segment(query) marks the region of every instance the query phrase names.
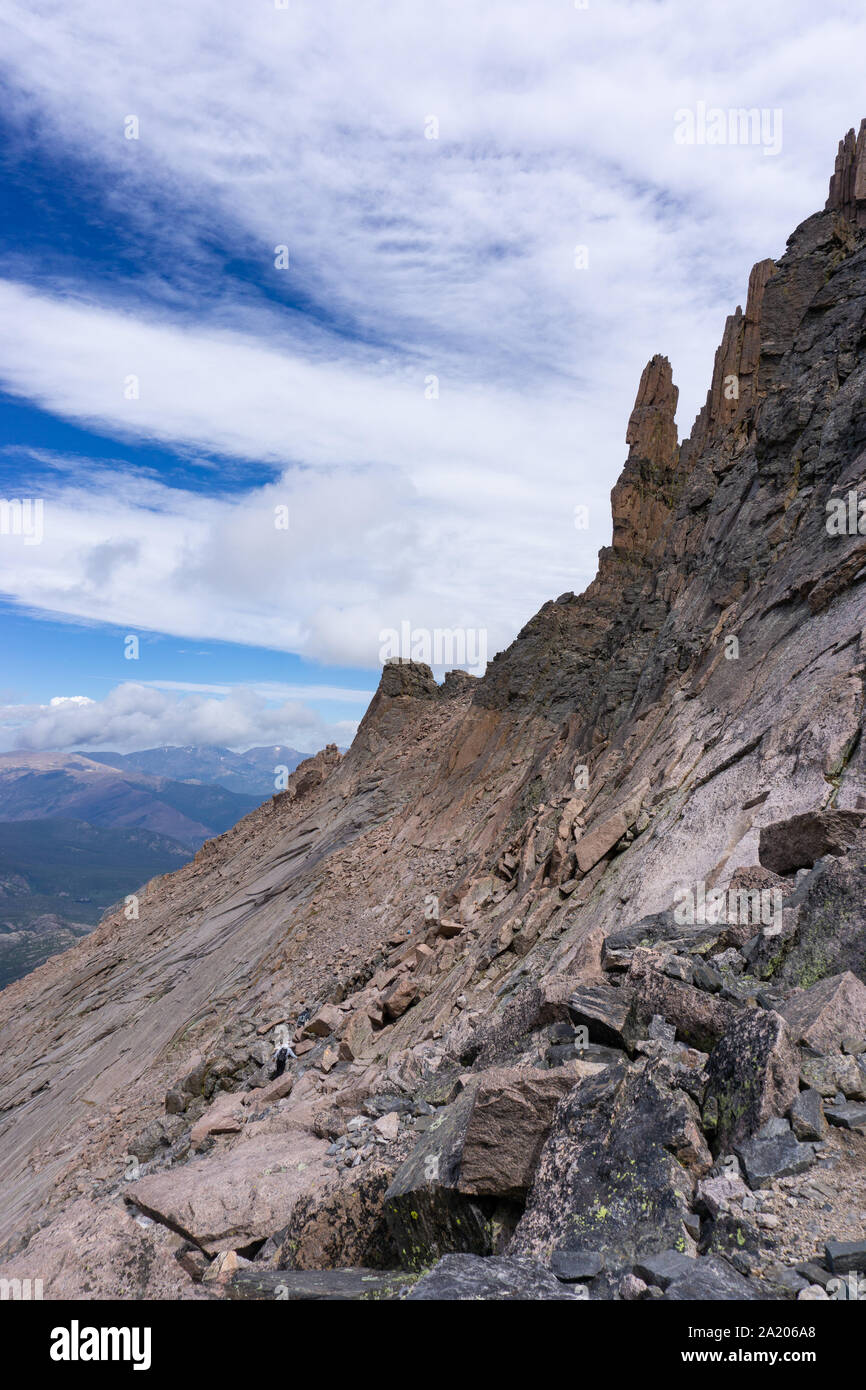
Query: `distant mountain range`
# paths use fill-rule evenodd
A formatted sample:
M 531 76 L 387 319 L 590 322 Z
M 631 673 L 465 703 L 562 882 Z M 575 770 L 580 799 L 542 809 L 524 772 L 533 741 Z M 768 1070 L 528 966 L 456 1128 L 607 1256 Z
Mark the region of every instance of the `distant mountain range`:
M 123 763 L 119 767 L 76 753 L 12 753 L 0 755 L 0 821 L 30 821 L 47 818 L 73 819 L 104 827 L 142 828 L 170 838 L 193 851 L 207 839 L 230 827 L 262 801 L 264 795 L 242 795 L 219 785 L 175 780 L 147 774 Z
M 99 753 L 19 752 L 0 754 L 0 988 L 73 943 L 97 924 L 105 910 L 150 879 L 181 866 L 204 842 L 230 828 L 275 791 L 276 768 L 294 769 L 308 755 L 282 745 L 252 748 L 241 755 L 217 746 L 156 748 L 133 754 Z
M 254 747 L 241 754 L 216 745 L 154 748 L 134 753 L 97 752 L 86 755 L 92 760 L 122 770 L 131 770 L 152 776 L 169 778 L 178 781 L 194 781 L 215 784 L 233 792 L 256 797 L 259 801 L 278 790 L 275 785 L 276 769 L 286 767 L 290 773 L 309 755 L 284 745 Z

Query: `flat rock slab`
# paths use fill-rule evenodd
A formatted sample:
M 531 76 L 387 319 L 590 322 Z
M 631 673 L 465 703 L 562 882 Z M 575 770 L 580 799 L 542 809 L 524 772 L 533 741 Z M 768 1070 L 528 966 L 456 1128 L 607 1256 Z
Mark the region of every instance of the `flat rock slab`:
M 586 1250 L 566 1250 L 557 1250 L 552 1254 L 550 1263 L 551 1269 L 558 1279 L 564 1282 L 572 1282 L 592 1279 L 602 1272 L 604 1265 L 604 1258 L 598 1251 Z
M 825 1246 L 826 1261 L 829 1269 L 835 1274 L 843 1274 L 853 1271 L 866 1272 L 866 1239 L 852 1242 L 828 1241 Z
M 765 1138 L 759 1137 L 734 1145 L 735 1152 L 742 1162 L 747 1182 L 753 1190 L 768 1186 L 773 1179 L 789 1176 L 805 1171 L 816 1160 L 812 1145 L 800 1143 L 792 1131 L 788 1129 L 785 1133 L 774 1134 Z
M 674 1249 L 669 1249 L 654 1255 L 644 1257 L 634 1265 L 634 1273 L 648 1284 L 656 1285 L 664 1290 L 675 1280 L 685 1278 L 694 1272 L 695 1258 Z
M 572 1289 L 539 1263 L 495 1256 L 484 1258 L 469 1254 L 450 1254 L 441 1259 L 429 1273 L 422 1277 L 407 1296 L 407 1301 L 478 1301 L 585 1301 L 585 1292 Z
M 126 1197 L 148 1215 L 185 1235 L 209 1254 L 240 1249 L 286 1225 L 295 1202 L 313 1186 L 324 1187 L 333 1174 L 323 1163 L 328 1144 L 303 1131 L 288 1131 L 277 1140 L 269 1136 L 242 1141 L 226 1153 L 212 1153 L 131 1184 Z
M 816 1284 L 824 1288 L 833 1277 L 830 1272 L 812 1261 L 808 1261 L 796 1266 L 796 1273 L 805 1279 L 808 1284 Z
M 224 1283 L 224 1296 L 232 1300 L 287 1301 L 393 1301 L 403 1298 L 411 1288 L 417 1276 L 398 1271 L 381 1271 L 359 1268 L 324 1270 L 243 1270 L 235 1272 Z
M 588 873 L 617 843 L 626 834 L 629 824 L 625 814 L 620 810 L 581 836 L 577 843 L 576 853 L 578 866 L 583 874 Z
M 818 1052 L 827 1053 L 841 1050 L 842 1039 L 854 1034 L 866 1034 L 866 985 L 849 971 L 825 979 L 795 995 L 780 1009 L 796 1040 L 806 1044 Z
M 190 1133 L 190 1140 L 194 1146 L 201 1144 L 211 1134 L 238 1133 L 243 1127 L 243 1109 L 244 1093 L 221 1092 L 193 1126 Z
M 690 1269 L 670 1283 L 663 1296 L 666 1301 L 756 1301 L 764 1296 L 758 1288 L 725 1261 L 713 1256 L 689 1260 Z
M 838 1127 L 857 1131 L 866 1134 L 866 1105 L 854 1102 L 845 1102 L 824 1107 L 825 1116 L 830 1123 Z

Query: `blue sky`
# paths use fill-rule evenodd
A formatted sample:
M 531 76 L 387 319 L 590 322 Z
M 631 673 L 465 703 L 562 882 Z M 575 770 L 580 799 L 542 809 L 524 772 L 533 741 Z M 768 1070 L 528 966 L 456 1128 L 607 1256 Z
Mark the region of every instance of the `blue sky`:
M 483 632 L 491 657 L 548 597 L 587 586 L 610 534 L 609 493 L 625 458 L 624 431 L 642 366 L 655 351 L 669 354 L 679 388 L 682 435 L 701 405 L 726 314 L 743 301 L 750 265 L 782 250 L 792 227 L 823 204 L 838 138 L 862 117 L 863 6 L 738 1 L 705 13 L 679 0 L 612 0 L 580 9 L 561 0 L 408 6 L 395 0 L 229 4 L 227 0 L 154 1 L 131 12 L 106 0 L 7 0 L 0 155 L 5 208 L 0 235 L 0 498 L 40 500 L 45 522 L 39 545 L 0 533 L 0 747 L 137 747 L 163 742 L 288 743 L 310 752 L 331 739 L 347 744 L 378 679 L 382 632 L 390 628 Z M 673 139 L 678 110 L 703 103 L 779 110 L 784 124 L 780 148 L 683 146 Z M 125 635 L 140 635 L 140 660 L 123 660 Z M 588 509 L 589 529 L 575 528 L 575 507 Z

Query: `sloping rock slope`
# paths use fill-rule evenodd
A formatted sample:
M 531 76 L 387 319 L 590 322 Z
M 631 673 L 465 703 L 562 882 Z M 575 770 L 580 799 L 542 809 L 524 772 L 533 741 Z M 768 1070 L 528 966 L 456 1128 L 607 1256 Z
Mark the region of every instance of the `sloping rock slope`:
M 479 680 L 453 672 L 440 688 L 419 664 L 389 665 L 348 754 L 331 747 L 299 766 L 286 790 L 199 852 L 188 866 L 143 888 L 137 917 L 109 916 L 87 940 L 0 993 L 0 1273 L 44 1278 L 47 1297 L 248 1295 L 305 1270 L 400 1271 L 392 1296 L 444 1297 L 551 1297 L 551 1276 L 576 1298 L 825 1297 L 839 1271 L 864 1269 L 866 1117 L 866 749 L 863 744 L 866 517 L 866 124 L 841 144 L 827 207 L 797 228 L 783 257 L 752 270 L 745 307 L 727 319 L 707 400 L 688 439 L 678 442 L 671 365 L 659 355 L 644 370 L 627 433 L 628 460 L 613 493 L 613 538 L 586 593 L 549 601 Z M 334 1274 L 335 1298 L 382 1282 Z M 274 1046 L 289 1038 L 298 1055 L 276 1076 Z

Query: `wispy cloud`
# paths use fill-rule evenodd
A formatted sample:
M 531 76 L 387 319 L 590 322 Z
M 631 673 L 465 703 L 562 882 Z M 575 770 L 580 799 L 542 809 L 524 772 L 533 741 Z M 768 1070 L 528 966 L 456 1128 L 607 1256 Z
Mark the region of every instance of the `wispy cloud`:
M 703 398 L 724 316 L 742 298 L 751 262 L 782 250 L 791 226 L 822 204 L 838 136 L 860 116 L 866 25 L 861 7 L 779 0 L 696 11 L 686 0 L 613 0 L 581 10 L 564 0 L 403 3 L 183 4 L 160 0 L 131 10 L 101 1 L 11 0 L 3 58 L 16 140 L 66 194 L 69 223 L 51 240 L 18 241 L 0 262 L 0 385 L 49 412 L 120 439 L 213 456 L 202 489 L 172 487 L 131 467 L 79 458 L 46 486 L 45 543 L 25 550 L 0 544 L 0 587 L 32 610 L 293 650 L 322 661 L 374 666 L 380 629 L 400 624 L 485 629 L 492 654 L 547 596 L 586 585 L 609 533 L 608 492 L 623 462 L 625 424 L 643 363 L 657 350 L 672 357 L 685 430 Z M 675 111 L 701 102 L 782 109 L 785 137 L 777 159 L 752 148 L 684 147 L 674 142 Z M 233 491 L 221 489 L 213 458 L 226 458 Z M 574 506 L 589 507 L 590 530 L 574 531 Z M 275 506 L 289 506 L 289 531 L 273 528 Z M 575 267 L 575 245 L 587 247 L 588 268 Z M 138 119 L 138 139 L 124 138 L 128 115 Z M 288 268 L 275 265 L 276 247 L 288 247 Z M 279 477 L 261 485 L 263 463 Z
M 228 695 L 242 684 L 257 695 L 266 700 L 316 700 L 368 704 L 375 690 L 355 690 L 339 686 L 288 684 L 269 682 L 222 684 L 208 684 L 167 680 L 150 680 L 138 682 L 143 686 L 164 690 L 200 694 Z

